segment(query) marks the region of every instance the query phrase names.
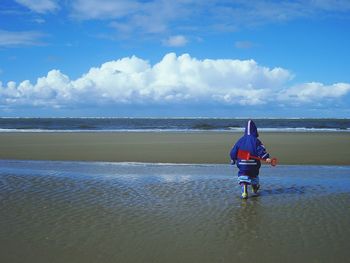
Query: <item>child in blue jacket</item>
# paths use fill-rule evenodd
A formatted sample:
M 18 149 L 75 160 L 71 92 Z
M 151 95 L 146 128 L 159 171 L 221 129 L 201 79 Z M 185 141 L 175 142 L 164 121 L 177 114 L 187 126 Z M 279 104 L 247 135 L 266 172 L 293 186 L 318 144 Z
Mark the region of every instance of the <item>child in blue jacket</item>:
M 239 169 L 238 176 L 239 184 L 241 185 L 242 193 L 242 198 L 248 198 L 247 186 L 251 185 L 253 194 L 256 194 L 260 186 L 259 183 L 259 170 L 261 166 L 260 160 L 252 159 L 246 160 L 240 159 L 237 155 L 239 149 L 249 151 L 250 155 L 259 157 L 263 159 L 268 163 L 272 163 L 270 157 L 261 141 L 258 138 L 259 135 L 255 123 L 251 120 L 249 120 L 245 128 L 245 132 L 243 136 L 239 139 L 233 147 L 230 153 L 231 161 L 232 165 L 236 163 Z

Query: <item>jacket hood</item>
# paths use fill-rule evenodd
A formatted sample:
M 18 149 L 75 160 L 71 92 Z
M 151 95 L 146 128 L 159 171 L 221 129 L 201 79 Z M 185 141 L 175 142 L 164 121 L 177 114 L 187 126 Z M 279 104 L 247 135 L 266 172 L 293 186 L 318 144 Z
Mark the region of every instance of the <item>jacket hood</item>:
M 256 125 L 255 124 L 252 120 L 249 120 L 246 125 L 245 130 L 245 135 L 251 135 L 257 137 L 259 136 Z

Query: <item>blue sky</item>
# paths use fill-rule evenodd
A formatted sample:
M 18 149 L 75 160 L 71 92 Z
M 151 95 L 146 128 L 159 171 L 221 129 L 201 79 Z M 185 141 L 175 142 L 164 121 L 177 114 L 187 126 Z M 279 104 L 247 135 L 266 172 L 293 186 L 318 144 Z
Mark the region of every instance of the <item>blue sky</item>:
M 202 1 L 182 0 L 178 1 L 74 0 L 69 1 L 49 0 L 2 0 L 0 6 L 0 116 L 204 116 L 247 117 L 350 117 L 350 1 L 338 0 L 283 1 L 230 1 L 220 0 Z

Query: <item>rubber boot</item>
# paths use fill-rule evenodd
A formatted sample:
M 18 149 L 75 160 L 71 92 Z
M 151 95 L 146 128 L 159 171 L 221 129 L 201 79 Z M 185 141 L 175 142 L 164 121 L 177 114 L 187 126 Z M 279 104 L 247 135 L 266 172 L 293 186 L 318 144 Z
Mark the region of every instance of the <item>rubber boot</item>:
M 260 185 L 258 184 L 250 186 L 252 187 L 252 193 L 256 195 L 258 194 L 258 189 L 259 191 Z
M 241 185 L 241 195 L 242 199 L 247 199 L 248 197 L 247 184 L 243 183 Z

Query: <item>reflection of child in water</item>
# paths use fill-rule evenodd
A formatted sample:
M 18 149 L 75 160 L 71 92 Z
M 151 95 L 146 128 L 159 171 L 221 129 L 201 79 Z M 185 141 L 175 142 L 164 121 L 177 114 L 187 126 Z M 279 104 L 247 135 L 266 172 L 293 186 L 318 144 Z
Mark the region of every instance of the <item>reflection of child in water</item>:
M 242 193 L 242 198 L 248 198 L 247 186 L 251 185 L 253 194 L 256 194 L 260 186 L 259 183 L 259 170 L 261 166 L 261 161 L 254 159 L 245 160 L 241 159 L 237 156 L 239 148 L 241 150 L 249 151 L 252 156 L 256 156 L 266 160 L 267 163 L 271 163 L 271 160 L 263 144 L 258 138 L 259 135 L 255 123 L 251 120 L 249 120 L 245 128 L 245 133 L 236 143 L 232 149 L 230 153 L 231 161 L 232 165 L 236 163 L 239 169 L 238 176 L 239 184 L 241 185 Z

